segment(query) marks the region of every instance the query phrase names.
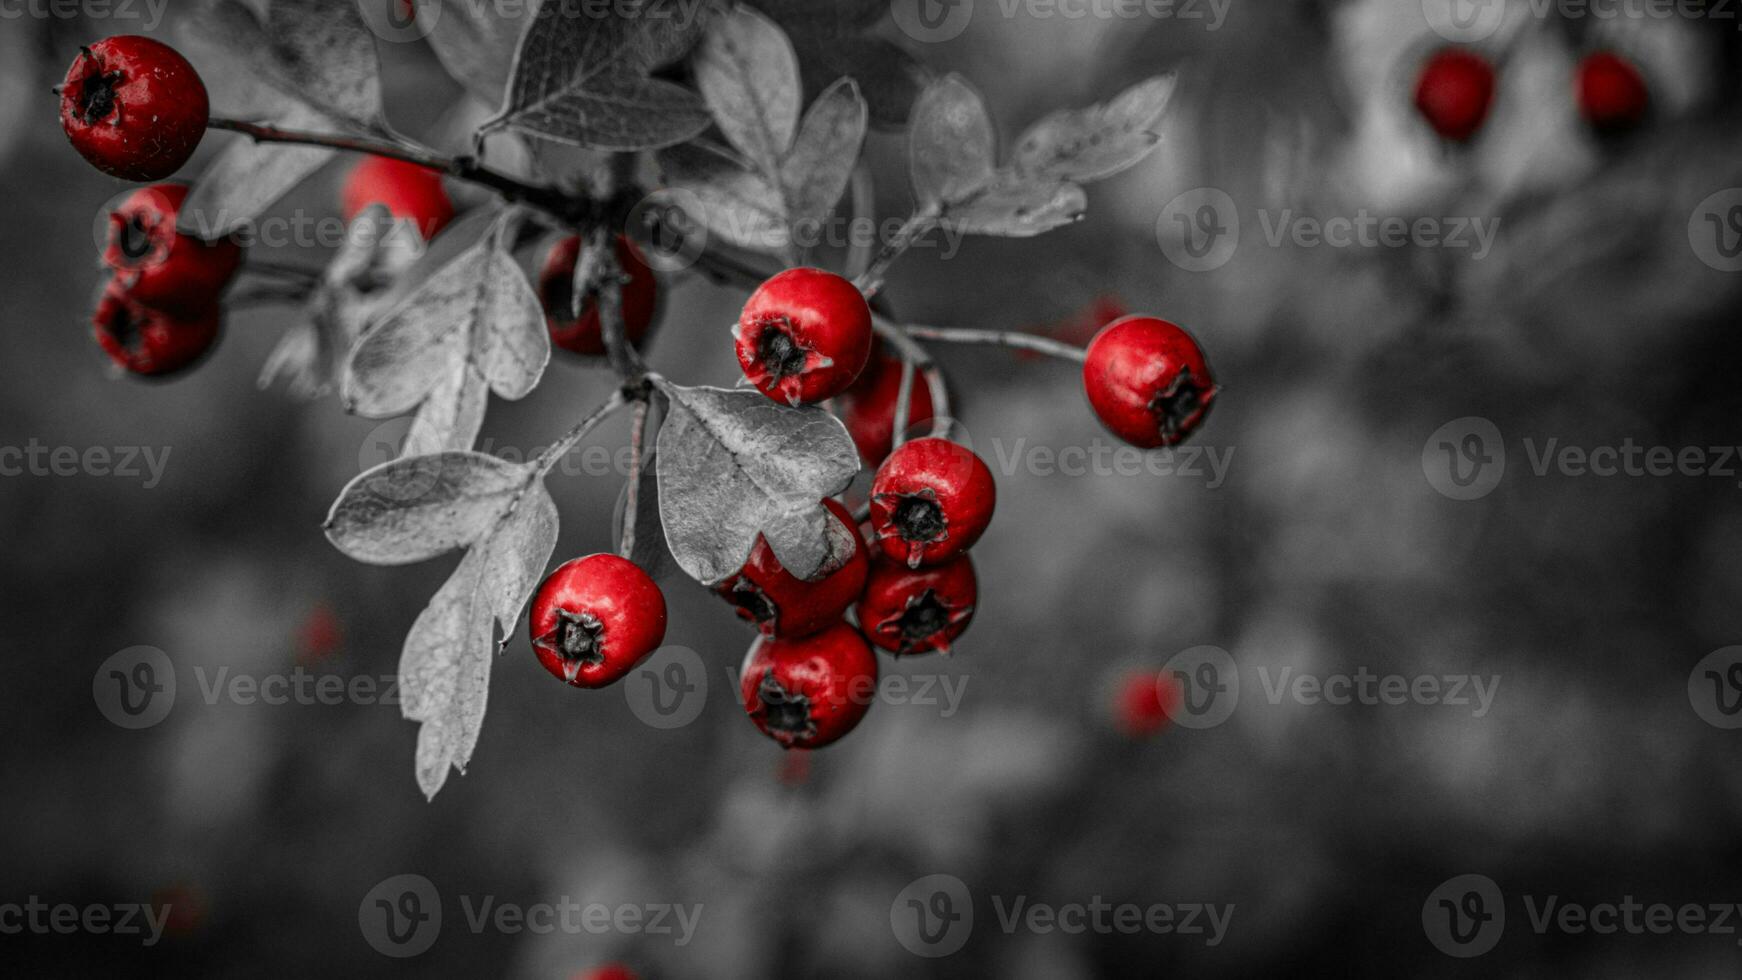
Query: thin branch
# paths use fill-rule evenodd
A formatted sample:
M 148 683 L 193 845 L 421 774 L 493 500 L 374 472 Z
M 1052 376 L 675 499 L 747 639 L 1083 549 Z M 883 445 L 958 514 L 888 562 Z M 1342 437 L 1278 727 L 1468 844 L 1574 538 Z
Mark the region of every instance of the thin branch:
M 851 190 L 852 212 L 855 223 L 863 222 L 870 227 L 875 228 L 875 190 L 869 169 L 861 159 L 855 167 L 851 176 Z M 857 280 L 869 271 L 872 260 L 872 237 L 850 236 L 850 250 L 846 259 L 845 269 L 848 278 Z
M 855 283 L 868 298 L 876 296 L 884 284 L 890 266 L 909 249 L 915 240 L 935 223 L 940 213 L 933 207 L 914 213 L 898 229 L 888 242 L 883 245 L 865 272 L 856 278 Z
M 638 520 L 639 492 L 645 459 L 644 446 L 650 403 L 649 399 L 641 399 L 635 403 L 630 436 L 631 459 L 626 490 L 622 530 L 619 546 L 619 556 L 628 559 L 632 558 L 636 541 L 636 528 Z
M 210 128 L 236 132 L 250 137 L 258 142 L 312 145 L 390 158 L 440 171 L 454 178 L 492 189 L 509 201 L 524 203 L 538 208 L 567 223 L 574 223 L 590 211 L 593 202 L 574 198 L 556 188 L 528 183 L 480 164 L 472 157 L 447 157 L 427 149 L 391 141 L 285 129 L 225 118 L 214 118 L 209 121 Z
M 949 328 L 915 325 L 908 325 L 903 328 L 908 336 L 918 339 L 946 343 L 991 345 L 1027 350 L 1068 361 L 1083 362 L 1086 357 L 1086 349 L 1049 338 L 1014 332 L 966 328 Z
M 599 408 L 576 424 L 570 431 L 542 452 L 533 462 L 541 475 L 548 474 L 560 459 L 594 428 L 626 403 L 626 398 L 622 390 L 615 391 Z
M 934 423 L 950 417 L 950 405 L 948 391 L 940 371 L 928 352 L 900 327 L 881 315 L 873 315 L 873 328 L 884 341 L 892 346 L 903 361 L 912 364 L 918 373 L 926 382 L 932 400 Z
M 321 282 L 321 271 L 296 265 L 279 263 L 257 257 L 251 254 L 243 268 L 244 273 L 275 277 L 301 285 L 314 286 Z
M 628 341 L 622 303 L 622 270 L 613 246 L 611 229 L 601 225 L 589 235 L 589 247 L 597 251 L 599 266 L 599 292 L 598 301 L 602 338 L 610 364 L 623 381 L 626 388 L 636 388 L 645 384 L 647 367 L 640 355 Z
M 901 373 L 892 425 L 892 448 L 897 448 L 905 442 L 907 431 L 910 425 L 911 405 L 915 367 L 912 361 L 904 358 L 901 363 Z

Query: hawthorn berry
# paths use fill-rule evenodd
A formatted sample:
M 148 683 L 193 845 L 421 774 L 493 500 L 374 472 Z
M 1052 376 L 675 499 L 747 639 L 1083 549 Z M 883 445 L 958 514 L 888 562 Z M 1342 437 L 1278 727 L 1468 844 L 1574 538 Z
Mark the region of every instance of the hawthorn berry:
M 741 570 L 714 587 L 717 594 L 734 604 L 740 617 L 757 625 L 762 634 L 790 638 L 812 634 L 833 624 L 859 596 L 867 579 L 869 560 L 855 521 L 844 505 L 830 498 L 822 502 L 839 525 L 840 539 L 851 542 L 851 551 L 809 580 L 796 577 L 782 566 L 764 537 L 758 535 L 749 558 Z
M 1589 125 L 1600 132 L 1613 134 L 1629 130 L 1644 121 L 1650 106 L 1649 93 L 1645 79 L 1633 64 L 1617 53 L 1605 50 L 1589 54 L 1577 68 L 1575 85 L 1580 112 Z
M 193 66 L 174 49 L 150 38 L 129 35 L 108 38 L 83 49 L 73 62 L 59 91 L 61 125 L 75 149 L 98 170 L 122 179 L 144 182 L 165 179 L 185 164 L 201 142 L 210 119 L 207 90 Z
M 575 975 L 573 980 L 639 980 L 638 976 L 626 966 L 616 963 L 610 963 Z
M 114 271 L 133 299 L 146 305 L 177 312 L 195 313 L 214 303 L 239 269 L 243 258 L 241 247 L 232 238 L 209 243 L 175 231 L 179 210 L 189 191 L 184 184 L 157 184 L 136 190 L 110 214 L 109 239 L 101 260 Z
M 1121 677 L 1114 692 L 1113 705 L 1114 723 L 1124 734 L 1134 737 L 1156 733 L 1166 727 L 1180 702 L 1182 692 L 1173 677 L 1137 669 Z
M 989 525 L 996 502 L 996 487 L 989 467 L 969 449 L 947 439 L 932 437 L 908 442 L 897 448 L 878 469 L 871 490 L 871 521 L 884 554 L 913 568 L 942 563 L 971 547 Z
M 1470 49 L 1461 47 L 1447 47 L 1438 50 L 1427 59 L 1419 72 L 1414 95 L 1415 106 L 1432 129 L 1443 139 L 1453 142 L 1464 142 L 1473 137 L 1485 121 L 1492 103 L 1495 87 L 1495 70 L 1486 58 Z
M 412 222 L 427 241 L 432 239 L 454 218 L 455 210 L 443 184 L 441 173 L 436 170 L 390 157 L 366 156 L 351 170 L 344 183 L 341 194 L 342 211 L 347 224 L 372 204 L 384 205 L 394 218 Z
M 1192 435 L 1205 421 L 1218 391 L 1200 345 L 1180 326 L 1152 317 L 1128 316 L 1106 326 L 1087 348 L 1083 374 L 1085 390 L 1094 413 L 1111 432 L 1140 448 L 1175 446 Z
M 863 719 L 876 692 L 878 663 L 863 635 L 843 621 L 812 636 L 797 638 L 758 637 L 751 647 L 742 668 L 740 685 L 747 714 L 760 730 L 786 748 L 814 749 L 833 743 L 853 729 Z
M 613 554 L 596 554 L 565 563 L 547 577 L 535 594 L 528 623 L 534 653 L 547 671 L 571 685 L 584 688 L 601 688 L 622 678 L 662 643 L 666 628 L 666 604 L 659 586 L 635 563 Z
M 850 281 L 832 273 L 808 267 L 784 271 L 763 283 L 750 297 L 734 330 L 737 357 L 747 379 L 768 397 L 793 405 L 818 402 L 845 392 L 860 374 L 869 358 L 872 340 L 872 318 L 866 299 Z
M 554 243 L 547 254 L 540 274 L 538 291 L 552 341 L 556 346 L 580 355 L 600 356 L 606 353 L 596 295 L 585 296 L 579 317 L 575 316 L 573 300 L 574 276 L 584 247 L 579 236 L 569 236 Z M 631 345 L 639 347 L 653 323 L 658 309 L 658 280 L 639 249 L 630 239 L 619 235 L 616 240 L 617 259 L 625 277 L 621 292 L 625 334 Z
M 869 642 L 898 656 L 917 654 L 935 650 L 948 655 L 951 643 L 967 629 L 974 614 L 977 597 L 977 580 L 971 559 L 965 553 L 943 563 L 929 568 L 911 569 L 885 558 L 874 563 L 859 607 L 858 619 Z
M 146 376 L 164 376 L 191 366 L 215 344 L 219 333 L 221 316 L 219 305 L 214 302 L 190 313 L 166 311 L 140 303 L 119 281 L 111 281 L 103 293 L 93 318 L 97 342 L 115 363 L 131 373 Z
M 902 376 L 902 363 L 899 358 L 887 355 L 879 348 L 873 352 L 869 364 L 846 394 L 843 420 L 864 462 L 874 468 L 887 457 L 893 445 L 896 408 Z M 915 426 L 933 420 L 934 410 L 929 386 L 916 374 L 911 389 L 908 407 L 909 426 Z

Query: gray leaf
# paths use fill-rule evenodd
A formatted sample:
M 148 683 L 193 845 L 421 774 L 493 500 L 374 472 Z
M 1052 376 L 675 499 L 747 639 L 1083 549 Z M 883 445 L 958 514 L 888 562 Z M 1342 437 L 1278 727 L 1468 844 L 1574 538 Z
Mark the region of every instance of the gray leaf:
M 1103 179 L 1139 163 L 1160 141 L 1157 130 L 1171 98 L 1176 79 L 1172 73 L 1151 78 L 1124 91 L 1108 103 L 1075 110 L 1062 110 L 1048 115 L 1031 127 L 1017 142 L 1012 163 L 1022 173 L 1055 180 L 1090 181 Z
M 911 166 L 916 194 L 922 207 L 936 207 L 962 201 L 991 182 L 995 177 L 996 145 L 993 123 L 979 94 L 959 75 L 950 74 L 933 82 L 921 95 L 913 111 L 910 145 Z
M 629 150 L 669 145 L 694 135 L 706 126 L 706 108 L 696 95 L 670 83 L 646 78 L 648 71 L 688 50 L 703 30 L 705 7 L 687 6 L 679 0 L 650 0 L 627 11 L 614 6 L 595 15 L 554 0 L 541 4 L 516 53 L 503 111 L 482 130 L 509 126 L 531 134 L 602 149 Z
M 556 507 L 541 483 L 532 482 L 518 506 L 502 518 L 488 536 L 474 544 L 452 576 L 418 618 L 406 640 L 400 659 L 402 715 L 421 724 L 414 764 L 419 787 L 430 799 L 444 786 L 450 767 L 464 772 L 476 746 L 486 709 L 492 653 L 501 648 L 494 635 L 498 625 L 504 638 L 511 633 L 555 546 L 557 527 Z
M 694 61 L 697 84 L 716 122 L 729 142 L 753 161 L 765 175 L 773 176 L 793 143 L 800 115 L 801 85 L 796 53 L 782 29 L 752 8 L 738 6 L 725 18 L 717 20 L 700 46 Z
M 781 563 L 796 576 L 809 577 L 828 560 L 831 549 L 827 521 L 832 519 L 820 501 L 845 489 L 860 468 L 853 444 L 841 422 L 815 406 L 793 408 L 778 404 L 755 391 L 680 387 L 661 381 L 660 386 L 670 400 L 670 412 L 658 437 L 660 515 L 672 553 L 683 571 L 704 584 L 714 584 L 742 567 L 759 533 L 765 535 Z
M 320 146 L 264 144 L 240 137 L 224 148 L 199 178 L 181 210 L 177 227 L 184 233 L 209 240 L 224 237 L 252 223 L 271 206 L 327 163 L 336 151 Z M 333 120 L 309 106 L 285 100 L 273 118 L 275 123 L 289 129 L 328 131 L 337 128 Z
M 269 9 L 266 27 L 274 72 L 288 86 L 286 90 L 337 116 L 376 130 L 383 128 L 379 61 L 372 33 L 353 0 L 275 0 Z
M 839 201 L 849 182 L 863 143 L 868 119 L 868 108 L 856 84 L 851 78 L 842 78 L 821 94 L 806 113 L 796 142 L 780 169 L 792 220 L 822 220 Z
M 706 106 L 696 94 L 673 83 L 651 78 L 627 77 L 600 80 L 597 87 L 560 93 L 506 119 L 504 124 L 534 136 L 593 149 L 624 152 L 655 149 L 680 143 L 701 133 L 710 122 Z
M 423 283 L 365 333 L 352 352 L 344 383 L 345 400 L 353 410 L 370 417 L 391 417 L 421 405 L 406 451 L 469 448 L 481 424 L 486 389 L 512 401 L 523 397 L 538 383 L 551 351 L 538 298 L 524 274 L 506 250 L 499 225 L 480 242 L 467 249 Z
M 887 0 L 856 0 L 825 4 L 810 0 L 760 0 L 755 4 L 785 29 L 797 51 L 805 91 L 821 91 L 844 75 L 856 79 L 868 104 L 872 121 L 883 128 L 905 127 L 919 92 L 929 80 L 928 70 L 909 53 L 886 39 L 868 33 L 888 14 Z
M 736 246 L 775 254 L 786 248 L 791 238 L 787 214 L 780 192 L 758 175 L 729 157 L 695 144 L 687 144 L 669 148 L 658 156 L 665 187 L 657 196 L 683 208 L 689 217 L 712 234 Z
M 1011 237 L 1031 237 L 1081 219 L 1086 210 L 1086 192 L 1075 183 L 1034 180 L 1006 172 L 1000 174 L 992 184 L 962 203 L 951 205 L 941 221 L 971 234 Z
M 420 562 L 468 544 L 483 537 L 511 506 L 528 481 L 526 468 L 481 453 L 451 452 L 402 458 L 374 467 L 352 479 L 336 500 L 324 526 L 328 539 L 342 552 L 355 560 L 376 565 L 401 565 Z
M 501 105 L 516 49 L 530 19 L 530 5 L 524 4 L 510 8 L 481 4 L 473 0 L 443 0 L 442 7 L 427 36 L 428 42 L 445 69 L 471 93 L 492 106 Z

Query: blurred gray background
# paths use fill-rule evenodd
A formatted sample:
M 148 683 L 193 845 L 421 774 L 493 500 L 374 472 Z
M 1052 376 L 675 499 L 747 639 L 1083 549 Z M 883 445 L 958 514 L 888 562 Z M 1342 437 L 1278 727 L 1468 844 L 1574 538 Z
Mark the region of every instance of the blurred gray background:
M 1213 28 L 1208 0 L 1164 16 L 1043 17 L 983 0 L 960 36 L 929 44 L 880 28 L 936 68 L 961 71 L 984 91 L 1007 139 L 1053 107 L 1091 103 L 1162 69 L 1182 77 L 1160 151 L 1139 168 L 1091 189 L 1088 220 L 1035 241 L 972 240 L 950 258 L 918 249 L 897 266 L 888 295 L 915 322 L 1041 331 L 1084 341 L 1109 308 L 1153 313 L 1188 326 L 1205 344 L 1225 390 L 1198 442 L 1229 462 L 1224 476 L 1052 473 L 1026 450 L 1107 447 L 1071 366 L 984 350 L 940 349 L 974 445 L 998 473 L 1000 509 L 976 557 L 982 604 L 953 659 L 883 660 L 884 673 L 955 684 L 960 704 L 878 703 L 853 737 L 815 756 L 787 758 L 741 717 L 731 678 L 751 638 L 725 604 L 670 576 L 671 644 L 696 652 L 712 672 L 699 718 L 669 731 L 645 724 L 621 690 L 572 691 L 546 677 L 517 633 L 495 667 L 489 719 L 470 771 L 426 804 L 410 773 L 415 727 L 382 704 L 246 704 L 202 692 L 221 669 L 254 677 L 391 675 L 405 631 L 453 562 L 384 570 L 348 562 L 318 528 L 379 424 L 254 383 L 293 310 L 236 313 L 210 362 L 168 385 L 112 382 L 85 321 L 98 273 L 92 226 L 119 186 L 82 164 L 60 135 L 48 92 L 80 43 L 135 26 L 27 15 L 0 22 L 1 309 L 10 328 L 0 399 L 0 447 L 146 447 L 170 452 L 161 479 L 27 473 L 0 478 L 6 552 L 0 583 L 11 672 L 0 685 L 6 801 L 0 813 L 0 903 L 171 906 L 161 941 L 85 932 L 0 934 L 0 961 L 20 975 L 576 976 L 617 961 L 648 977 L 1447 975 L 1736 976 L 1737 937 L 1692 929 L 1602 935 L 1531 923 L 1542 902 L 1708 905 L 1742 901 L 1740 735 L 1701 717 L 1697 663 L 1742 638 L 1742 472 L 1604 477 L 1531 464 L 1544 446 L 1716 448 L 1742 444 L 1737 273 L 1696 233 L 1742 181 L 1735 21 L 1693 16 L 1508 20 L 1511 43 L 1489 127 L 1471 149 L 1440 147 L 1409 111 L 1412 65 L 1442 40 L 1415 1 L 1231 2 Z M 1116 722 L 1114 690 L 1200 645 L 1226 650 L 1238 667 L 1239 701 L 1223 723 L 1131 737 Z M 729 384 L 736 373 L 725 330 L 742 295 L 690 278 L 674 284 L 650 357 L 683 382 Z M 1365 214 L 1495 223 L 1491 250 L 1272 244 L 1277 221 Z M 629 929 L 542 934 L 467 923 L 486 895 L 499 905 L 702 906 L 691 941 Z M 1490 709 L 1439 703 L 1333 705 L 1266 693 L 1283 673 L 1475 678 L 1496 688 Z M 1623 49 L 1650 81 L 1654 117 L 1627 139 L 1598 139 L 1580 123 L 1567 79 L 1582 52 Z M 610 390 L 607 373 L 561 360 L 524 403 L 492 405 L 485 447 L 540 447 Z M 999 921 L 1018 896 L 1030 905 L 1234 906 L 1225 935 L 1044 929 Z M 93 677 L 111 654 L 141 644 L 165 651 L 181 685 L 170 716 L 139 732 L 111 725 L 93 704 Z M 444 925 L 428 953 L 400 960 L 373 949 L 358 912 L 379 882 L 419 874 L 440 891 Z M 1491 878 L 1505 895 L 1505 935 L 1475 959 L 1444 953 L 1423 921 L 1443 883 L 1469 873 Z M 392 118 L 409 133 L 433 133 L 460 96 L 421 44 L 383 44 Z M 904 888 L 939 873 L 963 883 L 975 920 L 953 955 L 917 956 L 900 926 Z M 1485 497 L 1453 500 L 1431 465 L 1441 427 L 1471 417 L 1491 423 L 1507 466 Z M 552 482 L 565 521 L 557 559 L 608 549 L 617 478 L 581 474 Z M 1203 187 L 1227 194 L 1242 227 L 1217 268 L 1183 269 L 1174 212 L 1196 217 Z M 906 213 L 902 140 L 883 132 L 869 146 L 883 213 Z M 286 200 L 282 212 L 336 212 L 337 167 Z M 621 418 L 590 441 L 615 448 L 627 429 Z

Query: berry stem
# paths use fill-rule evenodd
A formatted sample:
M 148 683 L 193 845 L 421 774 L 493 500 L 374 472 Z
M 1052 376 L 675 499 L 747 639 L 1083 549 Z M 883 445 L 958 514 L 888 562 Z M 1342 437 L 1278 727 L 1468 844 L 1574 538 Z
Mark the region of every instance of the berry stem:
M 903 328 L 907 336 L 918 339 L 947 343 L 993 345 L 1028 350 L 1061 359 L 1081 363 L 1087 358 L 1085 349 L 1048 338 L 1014 332 L 967 328 L 950 328 L 914 325 L 908 325 Z
M 906 440 L 905 436 L 910 424 L 910 403 L 915 372 L 915 367 L 913 362 L 904 358 L 901 365 L 902 374 L 899 380 L 897 398 L 892 424 L 892 448 L 899 448 Z
M 244 269 L 247 272 L 275 278 L 279 280 L 311 287 L 318 286 L 321 281 L 321 275 L 319 271 L 291 264 L 277 263 L 269 260 L 261 259 L 251 255 Z
M 873 329 L 886 343 L 890 344 L 905 363 L 910 363 L 926 383 L 932 399 L 934 421 L 951 417 L 948 392 L 940 371 L 928 352 L 920 345 L 901 327 L 880 314 L 873 314 Z M 905 399 L 897 406 L 905 405 Z M 934 432 L 937 426 L 934 422 Z
M 590 233 L 591 247 L 599 257 L 599 308 L 602 337 L 608 358 L 614 370 L 623 381 L 626 389 L 642 388 L 645 383 L 648 368 L 640 355 L 628 341 L 622 307 L 622 270 L 614 249 L 610 228 L 601 225 Z
M 942 213 L 933 205 L 914 213 L 899 227 L 894 235 L 882 246 L 864 273 L 857 277 L 855 283 L 868 298 L 874 297 L 882 289 L 890 266 L 909 249 L 915 240 L 935 223 Z
M 275 284 L 255 284 L 248 288 L 239 289 L 229 294 L 224 301 L 225 307 L 230 310 L 238 310 L 253 307 L 277 305 L 292 306 L 307 302 L 311 289 L 273 283 Z
M 631 455 L 619 552 L 620 557 L 632 560 L 636 541 L 636 528 L 638 519 L 639 491 L 645 460 L 644 448 L 650 404 L 648 399 L 641 399 L 634 404 L 630 438 Z
M 875 227 L 875 190 L 869 169 L 861 159 L 852 172 L 850 187 L 853 214 L 855 219 L 870 226 Z M 873 258 L 870 237 L 851 236 L 850 248 L 845 265 L 847 278 L 857 280 L 868 272 Z

